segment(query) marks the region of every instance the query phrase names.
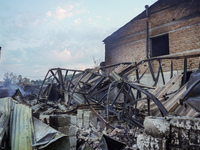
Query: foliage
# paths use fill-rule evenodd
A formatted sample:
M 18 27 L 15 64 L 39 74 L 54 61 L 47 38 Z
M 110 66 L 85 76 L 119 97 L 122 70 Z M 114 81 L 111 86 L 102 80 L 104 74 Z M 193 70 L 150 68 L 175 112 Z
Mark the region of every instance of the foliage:
M 11 84 L 15 84 L 19 82 L 18 77 L 11 72 L 12 73 L 8 73 L 8 72 L 4 74 L 4 79 L 3 77 L 4 83 L 4 85 L 7 86 Z M 20 80 L 20 77 L 19 78 Z
M 30 84 L 41 85 L 43 81 L 41 80 L 34 80 L 36 81 L 32 80 L 30 82 L 30 79 L 26 77 L 22 77 L 22 75 L 18 75 L 18 76 L 12 73 L 13 72 L 9 73 L 8 72 L 4 74 L 3 83 L 5 86 L 8 86 L 12 84 L 19 84 L 17 85 Z
M 42 85 L 43 81 L 44 80 L 31 80 L 31 83 L 35 85 Z

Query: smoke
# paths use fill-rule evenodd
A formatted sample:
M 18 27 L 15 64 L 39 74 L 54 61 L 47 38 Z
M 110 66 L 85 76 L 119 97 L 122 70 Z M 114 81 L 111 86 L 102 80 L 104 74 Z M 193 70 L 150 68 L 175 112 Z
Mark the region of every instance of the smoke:
M 30 94 L 30 92 L 28 91 L 26 91 L 22 88 L 24 87 L 19 86 L 16 84 L 9 84 L 7 87 L 8 92 L 8 96 L 10 97 L 13 96 L 17 89 L 19 89 L 22 94 L 22 96 L 24 96 Z

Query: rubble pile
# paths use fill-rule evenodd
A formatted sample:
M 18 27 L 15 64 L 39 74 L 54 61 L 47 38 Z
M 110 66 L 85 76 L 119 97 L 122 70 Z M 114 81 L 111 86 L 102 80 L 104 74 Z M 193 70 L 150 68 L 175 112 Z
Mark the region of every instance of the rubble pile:
M 200 120 L 196 118 L 186 117 L 178 117 L 170 116 L 165 118 L 161 117 L 147 117 L 145 120 L 144 124 L 145 128 L 143 134 L 138 135 L 137 141 L 137 145 L 139 149 L 155 149 L 164 150 L 169 148 L 172 149 L 183 149 L 199 149 L 200 144 L 199 139 L 199 130 Z
M 198 98 L 199 70 L 191 74 L 192 80 L 189 80 L 187 85 L 186 75 L 187 67 L 184 67 L 184 72 L 173 74 L 172 70 L 169 80 L 165 80 L 162 70 L 162 65 L 160 59 L 159 62 L 157 75 L 152 71 L 151 60 L 145 60 L 138 63 L 125 64 L 121 64 L 107 76 L 105 76 L 104 68 L 99 67 L 92 69 L 88 69 L 84 71 L 59 68 L 54 68 L 49 70 L 39 90 L 31 88 L 32 91 L 38 91 L 37 98 L 34 92 L 24 96 L 18 88 L 15 93 L 9 101 L 2 100 L 3 106 L 1 111 L 5 111 L 9 104 L 9 114 L 18 114 L 19 120 L 23 117 L 30 117 L 29 134 L 34 134 L 36 141 L 33 140 L 32 147 L 42 148 L 52 146 L 56 149 L 60 149 L 64 148 L 72 150 L 107 150 L 114 149 L 118 150 L 127 149 L 155 149 L 184 148 L 180 143 L 184 141 L 185 147 L 193 146 L 195 148 L 200 145 L 200 138 L 194 134 L 194 130 L 199 130 L 199 105 Z M 153 84 L 144 84 L 143 79 L 147 73 L 149 73 L 144 81 L 151 75 L 153 79 Z M 185 120 L 181 121 L 184 117 L 194 117 Z M 159 73 L 163 84 L 159 86 L 160 82 Z M 25 114 L 21 113 L 20 108 L 24 109 Z M 148 68 L 146 70 L 139 68 L 144 66 Z M 24 115 L 31 111 L 32 115 Z M 187 136 L 179 136 L 180 132 Z M 44 128 L 44 134 L 40 129 Z M 40 132 L 42 132 L 43 136 L 40 136 Z M 191 142 L 185 142 L 187 140 L 191 140 Z M 195 142 L 194 137 L 198 138 Z M 191 126 L 195 125 L 195 129 Z M 10 117 L 12 122 L 13 117 Z M 45 131 L 48 127 L 48 132 Z
M 101 128 L 101 122 L 98 122 L 97 126 L 94 126 L 91 122 L 90 125 L 88 127 L 84 128 L 85 127 L 78 128 L 77 134 L 78 142 L 83 143 L 87 143 L 94 149 L 98 149 L 98 147 L 103 135 L 106 135 L 113 139 L 117 141 L 119 141 L 123 143 L 128 147 L 133 147 L 136 143 L 136 139 L 134 135 L 135 135 L 136 130 L 139 131 L 139 129 L 130 129 L 128 130 L 125 126 L 126 123 L 122 123 L 119 125 L 118 126 L 119 128 L 112 129 L 107 127 Z

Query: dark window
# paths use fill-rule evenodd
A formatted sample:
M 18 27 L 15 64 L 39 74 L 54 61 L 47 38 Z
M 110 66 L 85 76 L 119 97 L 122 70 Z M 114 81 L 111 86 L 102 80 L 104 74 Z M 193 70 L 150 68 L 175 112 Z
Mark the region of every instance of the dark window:
M 165 55 L 169 54 L 169 41 L 168 34 L 165 35 L 153 38 L 151 38 L 152 49 L 151 53 L 152 51 L 151 56 L 153 57 Z

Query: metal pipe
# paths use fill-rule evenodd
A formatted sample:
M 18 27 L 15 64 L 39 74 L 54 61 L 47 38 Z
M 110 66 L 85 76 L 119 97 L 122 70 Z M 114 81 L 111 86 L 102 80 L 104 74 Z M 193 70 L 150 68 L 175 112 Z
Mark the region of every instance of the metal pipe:
M 146 56 L 148 60 L 149 56 L 149 52 L 148 54 L 149 50 L 149 22 L 147 18 L 146 25 Z M 149 15 L 149 11 L 148 10 L 149 6 L 147 5 L 145 5 L 146 11 L 146 16 L 148 19 Z
M 149 6 L 147 5 L 145 5 L 146 13 L 146 17 L 150 16 L 149 15 L 149 9 L 148 11 Z
M 148 60 L 149 56 L 148 52 L 149 50 L 149 23 L 147 19 L 146 24 L 146 57 Z
M 162 115 L 163 116 L 167 116 L 168 114 L 168 112 L 161 102 L 152 94 L 147 91 L 148 90 L 143 89 L 140 87 L 132 83 L 129 83 L 125 81 L 125 83 L 129 84 L 130 86 L 140 91 L 148 97 L 146 98 L 152 99 L 154 102 L 158 107 Z
M 155 60 L 159 60 L 159 59 L 163 60 L 170 59 L 170 60 L 177 59 L 184 59 L 186 56 L 186 58 L 190 58 L 199 57 L 200 55 L 200 53 L 196 53 L 198 54 L 185 55 L 181 55 L 175 56 L 177 55 L 173 56 L 164 56 L 154 57 L 140 61 L 138 61 L 136 66 L 135 67 L 140 65 L 146 62 Z M 103 67 L 100 68 L 109 68 L 121 65 L 121 64 L 128 65 L 133 64 L 133 62 L 126 62 L 122 63 L 114 64 Z
M 200 79 L 197 80 L 191 85 L 190 86 L 185 92 L 183 96 L 181 97 L 179 101 L 180 101 L 180 102 L 182 105 L 185 100 L 186 102 L 187 97 L 192 90 L 200 83 Z

